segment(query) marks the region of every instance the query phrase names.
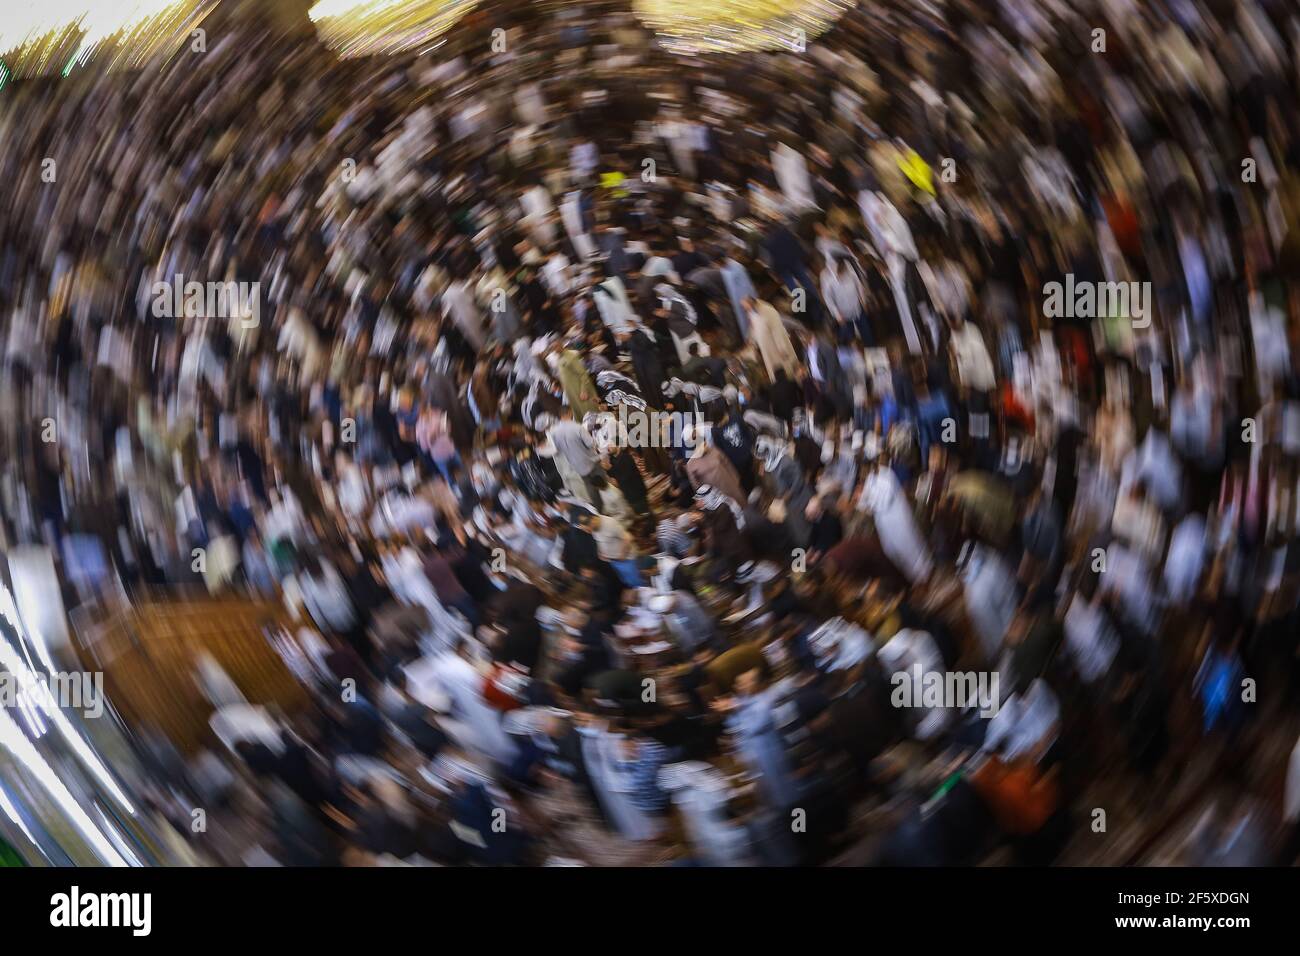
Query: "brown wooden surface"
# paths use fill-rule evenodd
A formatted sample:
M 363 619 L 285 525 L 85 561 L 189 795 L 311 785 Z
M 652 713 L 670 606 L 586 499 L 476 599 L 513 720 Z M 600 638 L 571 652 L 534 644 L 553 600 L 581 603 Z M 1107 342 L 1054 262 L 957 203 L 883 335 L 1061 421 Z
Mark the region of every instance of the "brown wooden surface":
M 306 694 L 261 632 L 268 621 L 285 622 L 284 608 L 275 603 L 222 598 L 153 599 L 107 613 L 102 619 L 78 629 L 74 642 L 85 668 L 104 671 L 105 693 L 131 730 L 161 732 L 186 756 L 213 740 L 208 724 L 213 709 L 195 677 L 200 652 L 206 650 L 219 663 L 250 703 L 269 706 L 291 714 L 306 704 Z

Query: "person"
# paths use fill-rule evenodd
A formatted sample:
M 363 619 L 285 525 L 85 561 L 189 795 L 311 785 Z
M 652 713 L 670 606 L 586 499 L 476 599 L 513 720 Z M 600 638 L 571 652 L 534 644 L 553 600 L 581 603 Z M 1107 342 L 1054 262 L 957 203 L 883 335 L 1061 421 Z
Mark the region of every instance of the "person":
M 574 417 L 580 421 L 590 414 L 599 410 L 598 393 L 579 353 L 571 348 L 559 352 L 556 364 L 556 375 L 561 384 L 569 408 Z
M 785 367 L 779 366 L 774 369 L 773 380 L 767 388 L 768 400 L 775 415 L 787 424 L 791 423 L 795 412 L 802 404 L 802 395 L 797 383 L 790 376 Z
M 723 259 L 720 269 L 726 292 L 733 313 L 739 341 L 750 340 L 748 318 L 748 307 L 745 301 L 758 295 L 745 265 L 734 256 L 728 255 Z
M 715 707 L 725 715 L 727 732 L 734 735 L 740 756 L 754 774 L 759 787 L 766 796 L 768 804 L 780 815 L 798 802 L 798 793 L 783 743 L 777 730 L 773 709 L 774 691 L 764 674 L 764 665 L 742 671 L 735 679 L 734 693 L 715 702 Z
M 811 534 L 809 542 L 809 555 L 814 561 L 832 550 L 843 538 L 843 524 L 834 507 L 827 507 L 827 503 L 820 496 L 811 498 L 805 510 L 805 514 L 811 524 Z
M 686 473 L 696 491 L 706 488 L 715 489 L 728 497 L 737 505 L 743 504 L 747 497 L 735 468 L 724 453 L 696 431 L 691 439 L 695 446 L 685 466 Z
M 751 296 L 743 300 L 750 338 L 758 350 L 769 378 L 774 380 L 776 371 L 780 369 L 791 379 L 796 378 L 800 371 L 798 359 L 789 333 L 786 329 L 778 312 L 770 303 Z
M 642 395 L 651 406 L 661 409 L 665 407 L 665 399 L 662 389 L 667 379 L 659 359 L 657 349 L 648 332 L 643 328 L 637 328 L 626 333 L 621 341 L 629 354 L 636 379 Z
M 846 331 L 838 337 L 843 340 L 844 335 L 859 334 L 865 305 L 865 290 L 855 269 L 843 257 L 829 254 L 824 256 L 820 280 L 822 298 L 826 303 L 828 313 L 833 321 Z
M 694 383 L 711 385 L 716 388 L 722 388 L 725 383 L 725 363 L 720 359 L 714 356 L 701 354 L 699 343 L 691 343 L 688 349 L 690 358 L 683 367 L 682 372 L 685 379 Z
M 593 482 L 600 469 L 600 455 L 589 431 L 569 414 L 559 420 L 543 419 L 539 424 L 545 432 L 548 443 L 555 448 L 556 453 L 553 457 L 568 490 L 573 496 L 587 503 L 593 503 L 599 500 L 599 490 Z

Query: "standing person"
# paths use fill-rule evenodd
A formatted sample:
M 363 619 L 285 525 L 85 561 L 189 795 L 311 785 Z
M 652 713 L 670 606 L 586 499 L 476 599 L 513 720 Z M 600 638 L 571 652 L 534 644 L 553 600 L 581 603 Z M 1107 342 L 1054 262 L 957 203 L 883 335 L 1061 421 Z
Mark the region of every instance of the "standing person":
M 746 299 L 758 297 L 752 280 L 745 266 L 733 256 L 725 256 L 720 265 L 720 272 L 742 342 L 748 340 L 750 336 Z
M 696 431 L 688 437 L 688 442 L 694 442 L 694 450 L 686 463 L 686 472 L 694 489 L 710 486 L 726 495 L 742 507 L 747 498 L 735 467 L 723 452 L 706 441 Z
M 605 279 L 593 287 L 591 294 L 601 319 L 607 327 L 616 334 L 629 331 L 637 325 L 637 320 L 626 290 L 620 277 L 614 275 Z
M 886 274 L 909 351 L 913 354 L 921 354 L 922 342 L 907 290 L 909 270 L 914 271 L 918 254 L 911 230 L 905 218 L 882 191 L 865 189 L 859 195 L 859 208 L 877 253 L 884 264 Z
M 774 379 L 777 368 L 783 368 L 789 378 L 794 379 L 799 376 L 800 368 L 797 354 L 790 336 L 783 323 L 779 312 L 769 303 L 751 296 L 745 300 L 746 315 L 752 341 L 759 351 L 769 378 Z
M 876 531 L 883 549 L 891 561 L 914 584 L 926 580 L 933 567 L 933 561 L 925 540 L 915 521 L 912 504 L 892 468 L 882 462 L 864 480 L 858 506 L 872 515 Z
M 796 235 L 784 222 L 775 221 L 764 239 L 764 253 L 775 274 L 792 294 L 802 289 L 805 296 L 809 323 L 815 326 L 821 322 L 821 308 L 816 286 L 808 272 L 804 262 L 802 247 Z
M 772 381 L 765 391 L 773 414 L 788 425 L 792 420 L 795 410 L 801 407 L 803 402 L 802 391 L 798 383 L 792 380 L 784 367 L 777 367 Z
M 629 256 L 626 251 L 622 234 L 607 223 L 598 223 L 595 228 L 595 240 L 598 251 L 605 257 L 605 266 L 608 274 L 621 280 L 625 278 L 630 270 Z
M 714 706 L 726 716 L 725 725 L 728 732 L 734 735 L 741 759 L 755 776 L 757 785 L 764 796 L 770 809 L 780 813 L 797 803 L 798 792 L 775 718 L 775 694 L 765 675 L 765 664 L 739 674 L 734 683 L 735 695 L 717 700 Z
M 847 261 L 832 254 L 826 254 L 823 259 L 824 264 L 820 276 L 821 292 L 830 316 L 834 321 L 838 341 L 845 341 L 862 327 L 861 321 L 865 306 L 865 290 L 857 271 Z
M 444 316 L 451 319 L 466 342 L 476 353 L 482 349 L 486 341 L 486 332 L 481 315 L 468 280 L 456 279 L 449 284 L 442 294 L 442 306 Z
M 646 789 L 638 787 L 638 782 L 654 779 L 658 766 L 664 759 L 663 749 L 611 729 L 608 722 L 584 715 L 577 727 L 581 740 L 581 755 L 591 786 L 606 817 L 624 839 L 638 841 L 652 840 L 662 831 L 662 800 L 641 799 Z
M 566 486 L 575 497 L 593 504 L 599 501 L 599 492 L 592 480 L 600 469 L 600 456 L 592 437 L 584 427 L 569 416 L 556 422 L 548 415 L 539 416 L 539 427 L 545 426 L 548 440 L 555 450 L 555 461 Z
M 977 452 L 988 447 L 991 439 L 990 424 L 990 397 L 997 387 L 994 366 L 980 330 L 974 323 L 959 315 L 954 318 L 951 328 L 950 349 L 967 415 L 967 424 L 973 444 Z
M 678 364 L 685 366 L 690 360 L 692 345 L 700 347 L 700 351 L 705 351 L 707 347 L 697 331 L 698 315 L 694 306 L 679 289 L 666 282 L 662 282 L 654 287 L 654 292 L 658 299 L 658 306 L 654 313 L 665 322 L 675 349 Z
M 829 404 L 838 418 L 845 420 L 851 418 L 853 409 L 852 387 L 840 361 L 838 352 L 833 342 L 829 341 L 822 335 L 815 333 L 807 336 L 807 348 L 809 375 L 823 401 Z
M 415 436 L 417 444 L 433 463 L 448 484 L 452 483 L 452 472 L 461 467 L 461 461 L 450 432 L 449 416 L 442 409 L 429 405 L 420 414 L 415 427 Z
M 717 446 L 734 466 L 743 486 L 748 491 L 755 486 L 754 461 L 754 450 L 756 442 L 756 435 L 753 428 L 744 420 L 741 408 L 738 404 L 733 403 L 728 406 L 727 410 L 711 435 Z
M 835 502 L 830 502 L 831 507 L 827 507 L 827 503 L 822 497 L 815 497 L 809 500 L 804 513 L 810 527 L 810 534 L 808 552 L 811 560 L 815 561 L 839 544 L 843 539 L 843 524 L 834 506 Z
M 645 517 L 651 514 L 646 486 L 634 457 L 628 448 L 621 446 L 610 457 L 608 471 L 626 500 L 638 517 Z
M 556 373 L 573 414 L 578 420 L 582 420 L 587 414 L 596 412 L 599 407 L 598 393 L 589 373 L 583 363 L 581 355 L 571 347 L 560 352 L 556 362 Z
M 645 399 L 654 408 L 663 409 L 665 402 L 662 386 L 667 379 L 655 344 L 646 330 L 637 328 L 619 337 L 620 342 L 626 350 L 632 363 L 634 374 Z

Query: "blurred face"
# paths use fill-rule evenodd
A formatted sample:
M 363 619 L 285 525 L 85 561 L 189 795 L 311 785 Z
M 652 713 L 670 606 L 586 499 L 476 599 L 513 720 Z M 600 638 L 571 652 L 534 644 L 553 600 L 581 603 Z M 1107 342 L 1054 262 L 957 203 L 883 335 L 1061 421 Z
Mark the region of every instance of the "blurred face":
M 735 683 L 735 691 L 744 696 L 751 696 L 758 693 L 761 689 L 761 673 L 757 667 L 739 674 Z

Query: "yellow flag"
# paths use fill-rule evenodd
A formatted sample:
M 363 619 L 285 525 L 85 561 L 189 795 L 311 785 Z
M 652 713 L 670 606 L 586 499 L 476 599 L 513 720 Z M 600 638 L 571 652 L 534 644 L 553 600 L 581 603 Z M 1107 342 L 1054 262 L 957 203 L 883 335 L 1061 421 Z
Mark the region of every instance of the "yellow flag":
M 629 195 L 627 191 L 621 188 L 624 182 L 624 177 L 619 171 L 611 171 L 609 172 L 602 172 L 600 177 L 601 185 L 606 189 L 612 190 L 614 198 L 623 198 Z
M 909 148 L 900 160 L 899 165 L 902 171 L 915 186 L 932 196 L 936 194 L 931 169 L 921 156 L 914 150 Z

